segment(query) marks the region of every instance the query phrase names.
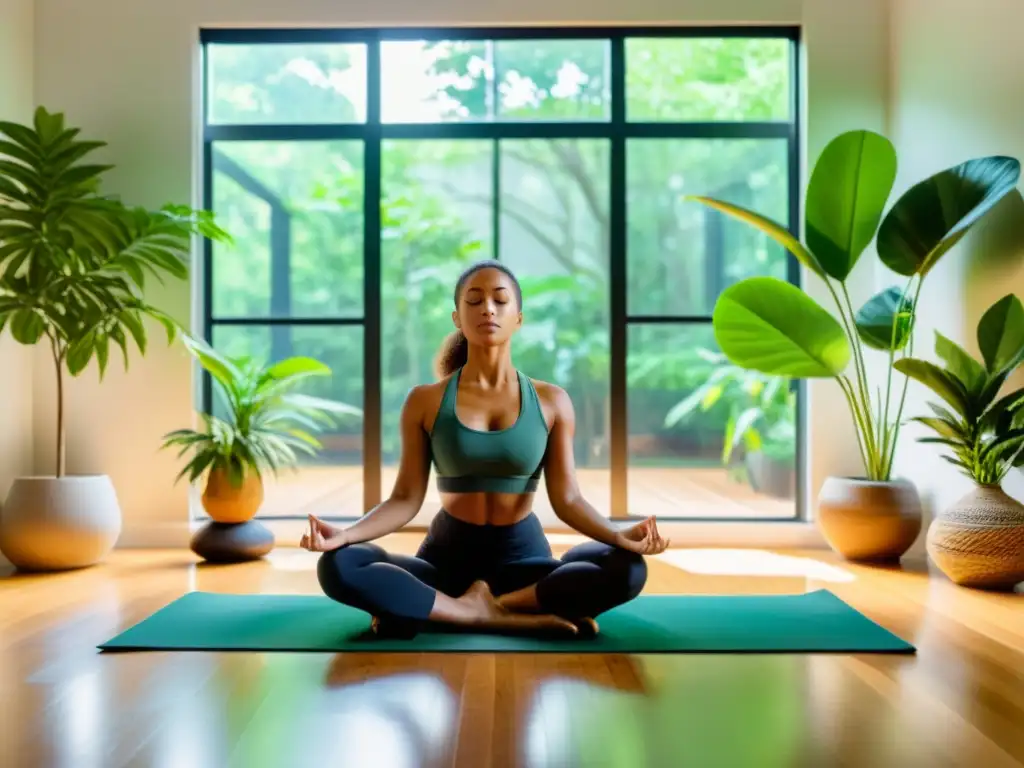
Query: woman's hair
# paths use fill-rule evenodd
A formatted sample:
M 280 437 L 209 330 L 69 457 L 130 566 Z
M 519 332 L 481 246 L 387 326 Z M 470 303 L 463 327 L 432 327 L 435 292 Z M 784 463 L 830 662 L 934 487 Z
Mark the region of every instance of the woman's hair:
M 435 368 L 438 378 L 442 379 L 465 365 L 468 359 L 468 341 L 460 329 L 456 329 L 445 338 L 438 352 L 435 363 Z M 522 296 L 521 287 L 517 279 L 507 265 L 495 260 L 482 260 L 474 263 L 461 273 L 455 285 L 453 299 L 457 310 L 462 290 L 466 282 L 473 274 L 484 269 L 491 268 L 499 270 L 509 277 L 513 284 L 518 307 L 522 309 Z

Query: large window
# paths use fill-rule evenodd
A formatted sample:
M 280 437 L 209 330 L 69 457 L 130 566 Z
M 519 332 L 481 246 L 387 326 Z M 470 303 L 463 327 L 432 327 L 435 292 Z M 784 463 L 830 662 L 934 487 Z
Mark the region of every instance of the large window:
M 577 410 L 576 457 L 581 488 L 590 502 L 605 515 L 698 519 L 791 519 L 802 515 L 802 388 L 734 369 L 719 355 L 709 317 L 722 288 L 748 275 L 767 274 L 798 281 L 796 262 L 770 239 L 683 196 L 704 193 L 749 206 L 794 228 L 798 218 L 797 32 L 789 29 L 504 29 L 496 30 L 204 30 L 204 200 L 235 238 L 234 246 L 208 245 L 203 269 L 205 334 L 222 351 L 274 360 L 299 353 L 331 365 L 334 377 L 316 392 L 360 406 L 365 414 L 325 436 L 323 453 L 269 484 L 261 516 L 357 517 L 388 496 L 398 467 L 400 406 L 410 387 L 433 379 L 433 356 L 451 327 L 452 285 L 468 262 L 493 257 L 511 265 L 523 283 L 525 324 L 512 350 L 517 368 L 567 389 Z M 421 521 L 435 513 L 439 502 L 432 479 Z M 546 523 L 555 522 L 542 487 L 536 508 Z M 207 380 L 203 408 L 215 407 Z

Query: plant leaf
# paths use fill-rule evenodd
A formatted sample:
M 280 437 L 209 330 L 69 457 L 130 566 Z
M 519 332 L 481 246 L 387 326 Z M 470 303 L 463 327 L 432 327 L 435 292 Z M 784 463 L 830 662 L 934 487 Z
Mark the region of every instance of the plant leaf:
M 973 399 L 980 395 L 988 380 L 984 367 L 973 358 L 964 349 L 936 330 L 935 351 L 938 357 L 945 362 L 947 372 L 958 380 Z M 988 406 L 985 402 L 978 411 Z
M 993 208 L 1002 198 L 1016 187 L 1020 176 L 1020 163 L 1014 157 L 990 156 L 973 159 L 935 174 L 911 187 L 896 202 L 883 219 L 877 235 L 877 249 L 881 261 L 896 273 L 907 276 L 916 275 L 924 277 L 944 254 L 957 244 L 972 226 Z
M 903 293 L 898 287 L 893 286 L 880 292 L 867 301 L 856 313 L 855 322 L 859 337 L 870 347 L 884 351 L 903 349 L 911 337 L 914 323 L 914 313 L 913 300 L 908 297 L 904 298 Z
M 841 134 L 828 143 L 815 164 L 806 195 L 806 243 L 827 274 L 839 281 L 845 280 L 875 235 L 896 177 L 897 160 L 895 148 L 887 138 L 868 130 L 856 130 Z
M 1024 307 L 1019 299 L 1013 294 L 1008 294 L 992 305 L 983 315 L 979 322 L 977 330 L 977 341 L 988 371 L 992 373 L 1012 367 L 1019 363 L 1024 352 Z
M 825 278 L 825 272 L 818 260 L 791 232 L 778 223 L 746 208 L 709 197 L 703 196 L 688 196 L 684 199 L 696 201 L 730 215 L 759 229 L 774 239 L 795 256 L 800 263 L 820 277 Z
M 937 394 L 950 405 L 954 407 L 959 415 L 967 419 L 971 415 L 967 392 L 962 384 L 945 371 L 929 361 L 912 358 L 902 358 L 893 364 L 894 368 L 905 375 L 923 384 Z
M 851 347 L 843 329 L 835 318 L 797 287 L 774 277 L 756 277 L 743 280 L 723 290 L 714 308 L 713 323 L 716 340 L 723 353 L 736 365 L 774 375 L 814 378 L 838 376 L 848 365 L 851 355 Z

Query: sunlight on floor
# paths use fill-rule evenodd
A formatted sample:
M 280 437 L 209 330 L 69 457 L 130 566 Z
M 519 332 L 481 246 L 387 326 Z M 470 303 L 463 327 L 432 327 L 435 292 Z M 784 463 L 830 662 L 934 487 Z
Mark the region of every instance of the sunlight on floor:
M 782 555 L 761 550 L 745 549 L 682 549 L 667 551 L 654 557 L 669 565 L 691 573 L 705 575 L 776 577 L 786 576 L 833 582 L 850 582 L 855 580 L 855 576 L 846 570 L 805 557 Z

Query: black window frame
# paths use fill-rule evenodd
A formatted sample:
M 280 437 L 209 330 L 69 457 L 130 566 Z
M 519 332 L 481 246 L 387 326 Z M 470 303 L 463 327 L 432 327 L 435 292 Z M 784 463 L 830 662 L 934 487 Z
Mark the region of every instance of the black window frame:
M 598 138 L 610 140 L 610 244 L 609 263 L 610 403 L 610 475 L 612 520 L 628 520 L 642 517 L 628 510 L 627 336 L 631 324 L 710 325 L 712 315 L 653 315 L 627 313 L 627 273 L 626 144 L 631 139 L 786 139 L 788 162 L 788 215 L 790 232 L 799 236 L 801 216 L 801 92 L 801 27 L 788 25 L 735 26 L 577 27 L 277 28 L 204 28 L 199 31 L 202 59 L 202 206 L 210 210 L 213 203 L 213 142 L 236 140 L 299 141 L 362 139 L 364 148 L 364 276 L 362 316 L 311 318 L 281 317 L 214 317 L 213 310 L 212 242 L 204 240 L 202 264 L 202 334 L 209 341 L 215 325 L 258 326 L 363 326 L 364 334 L 363 504 L 364 514 L 382 501 L 381 318 L 380 171 L 382 142 L 389 139 L 509 139 Z M 610 119 L 606 121 L 499 121 L 433 124 L 382 123 L 380 119 L 380 42 L 397 40 L 598 40 L 610 43 Z M 755 122 L 674 121 L 656 122 L 627 121 L 625 101 L 625 40 L 643 38 L 770 38 L 790 41 L 789 116 L 787 120 Z M 367 97 L 365 122 L 338 124 L 209 124 L 207 44 L 360 43 L 367 45 Z M 796 397 L 795 516 L 743 518 L 660 517 L 677 522 L 799 522 L 807 520 L 806 380 L 792 381 Z M 787 280 L 803 288 L 803 274 L 796 258 L 787 253 Z M 207 413 L 212 406 L 212 380 L 203 371 L 200 408 Z

